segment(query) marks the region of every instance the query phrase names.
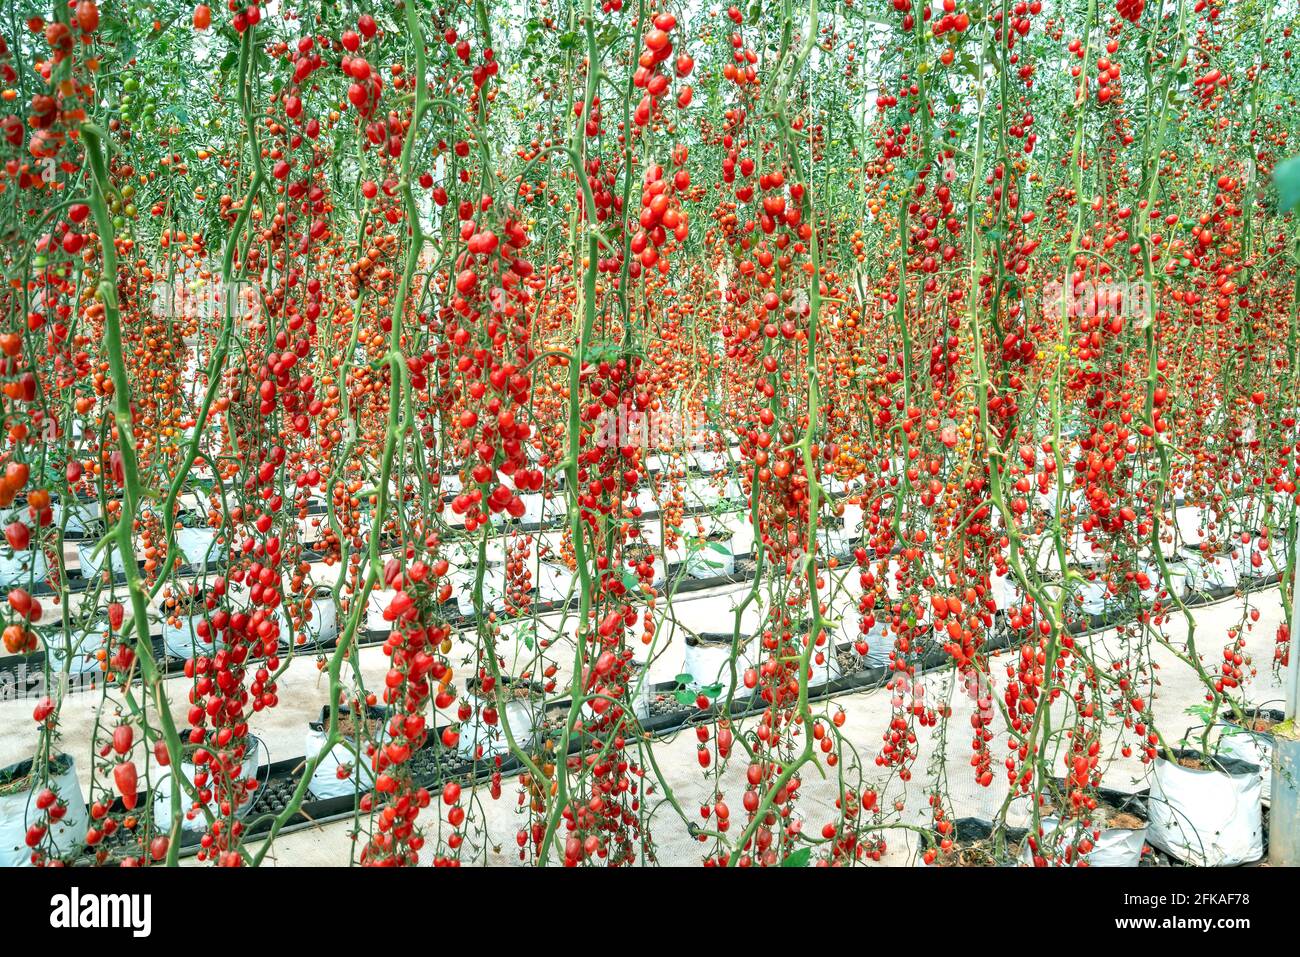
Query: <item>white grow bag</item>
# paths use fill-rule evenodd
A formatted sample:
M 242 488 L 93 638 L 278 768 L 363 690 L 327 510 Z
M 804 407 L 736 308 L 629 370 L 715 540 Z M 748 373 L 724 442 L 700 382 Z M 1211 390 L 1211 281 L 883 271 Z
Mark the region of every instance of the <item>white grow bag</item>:
M 689 635 L 685 642 L 681 672 L 692 677 L 686 688 L 694 692 L 713 684 L 720 685 L 719 699 L 726 699 L 731 689 L 731 635 L 707 637 L 719 639 L 701 642 Z M 739 644 L 736 663 L 736 676 L 738 681 L 742 681 L 745 670 L 754 665 L 751 647 L 755 639 L 742 636 Z
M 366 751 L 370 741 L 359 731 L 352 739 L 340 739 L 325 755 L 317 766 L 310 779 L 310 791 L 318 799 L 327 799 L 363 793 L 373 786 L 375 775 Z M 328 738 L 328 707 L 322 709 L 321 721 L 310 723 L 305 738 L 304 755 L 309 759 L 319 755 Z M 371 713 L 370 717 L 379 721 L 380 725 L 375 746 L 380 748 L 389 738 L 387 723 L 382 714 Z M 351 772 L 341 779 L 338 774 L 340 767 L 350 767 Z M 351 712 L 345 708 L 339 708 L 340 720 Z
M 643 666 L 634 659 L 627 666 L 626 683 L 630 699 L 627 703 L 631 713 L 639 723 L 646 721 L 650 715 L 651 693 L 651 685 L 644 675 Z M 589 703 L 584 703 L 580 709 L 584 722 L 597 722 L 600 718 Z M 605 710 L 604 715 L 610 714 L 610 710 Z
M 830 683 L 837 680 L 843 676 L 843 669 L 839 659 L 839 653 L 843 647 L 828 639 L 822 646 L 813 649 L 810 656 L 810 665 L 811 675 L 808 682 L 809 688 Z M 823 658 L 822 664 L 817 662 L 817 658 L 820 653 Z
M 649 554 L 649 563 L 652 569 L 650 586 L 657 589 L 663 586 L 666 580 L 666 567 L 659 551 L 655 550 Z M 624 584 L 635 594 L 639 594 L 642 581 L 632 566 L 628 565 L 625 561 L 622 567 Z
M 517 520 L 523 524 L 534 525 L 542 523 L 546 512 L 546 501 L 542 493 L 526 493 L 519 496 L 524 507 L 524 512 Z
M 1267 578 L 1273 571 L 1268 556 L 1252 546 L 1238 545 L 1238 556 L 1235 560 L 1231 559 L 1238 578 L 1244 581 L 1257 581 Z M 1252 554 L 1259 554 L 1261 558 L 1261 565 L 1257 567 L 1252 563 Z
M 483 613 L 490 611 L 504 613 L 506 606 L 503 578 L 503 569 L 498 566 L 490 566 L 485 569 L 482 587 Z M 453 572 L 450 577 L 456 592 L 457 609 L 461 615 L 470 618 L 477 617 L 481 610 L 475 607 L 474 589 L 476 576 L 473 570 Z
M 735 572 L 735 559 L 733 545 L 733 536 L 728 535 L 725 539 L 711 537 L 703 540 L 688 539 L 686 543 L 687 553 L 685 563 L 686 572 L 692 578 L 704 580 L 722 577 L 732 577 Z
M 698 504 L 707 507 L 714 506 L 723 500 L 723 492 L 714 481 L 707 479 L 691 481 L 687 486 L 686 501 L 691 504 Z
M 90 821 L 86 804 L 76 775 L 75 762 L 69 754 L 53 759 L 49 785 L 67 805 L 66 815 L 50 828 L 49 842 L 54 856 L 63 857 L 80 850 L 83 846 Z M 0 867 L 31 867 L 31 849 L 27 847 L 26 836 L 29 825 L 45 818 L 44 814 L 35 805 L 37 790 L 25 786 L 0 797 Z M 7 778 L 16 778 L 30 773 L 31 759 L 5 769 Z
M 1078 586 L 1079 604 L 1081 612 L 1093 618 L 1104 614 L 1109 596 L 1108 588 L 1104 582 L 1098 581 L 1087 581 Z
M 84 631 L 79 630 L 65 634 L 61 629 L 41 636 L 52 670 L 56 673 L 63 672 L 66 663 L 68 675 L 81 675 L 100 670 L 100 661 L 95 654 L 107 645 L 105 633 L 109 630 L 106 621 L 102 628 L 95 625 Z
M 1261 780 L 1261 801 L 1266 807 L 1271 801 L 1272 768 L 1274 747 L 1272 734 L 1265 732 L 1251 731 L 1235 723 L 1221 720 L 1216 727 L 1220 728 L 1218 743 L 1219 753 L 1258 767 Z M 1283 717 L 1282 712 L 1274 712 L 1275 720 L 1280 722 Z M 1249 721 L 1257 712 L 1247 711 Z
M 154 820 L 158 829 L 164 831 L 169 830 L 171 825 L 171 797 L 173 782 L 171 769 L 165 768 L 154 789 Z M 180 803 L 183 831 L 201 832 L 207 829 L 207 817 L 198 811 L 191 816 L 189 812 L 194 805 L 188 789 L 182 788 Z M 259 770 L 259 755 L 266 750 L 260 739 L 250 735 L 248 739 L 249 745 L 241 770 L 241 776 L 244 780 L 255 779 Z M 258 790 L 246 790 L 245 796 L 236 810 L 236 817 L 242 817 L 251 809 L 257 796 Z M 197 770 L 194 764 L 185 761 L 181 766 L 181 771 L 186 781 L 192 783 Z M 221 818 L 219 797 L 214 793 L 207 806 L 214 816 Z M 269 752 L 266 763 L 269 769 Z
M 541 602 L 551 603 L 565 601 L 569 596 L 575 575 L 562 565 L 545 561 L 539 562 L 535 570 L 535 581 L 538 597 Z
M 64 531 L 68 534 L 82 534 L 86 532 L 89 524 L 98 518 L 99 506 L 97 502 L 77 503 L 67 509 L 67 523 Z M 63 520 L 64 506 L 59 503 L 52 503 L 53 526 L 62 527 Z
M 216 557 L 215 543 L 216 535 L 215 530 L 208 528 L 182 528 L 175 531 L 176 543 L 186 564 L 200 566 L 214 561 Z
M 848 529 L 844 527 L 823 526 L 817 529 L 817 536 L 819 547 L 822 551 L 822 557 L 833 556 L 839 557 L 848 554 L 853 540 Z
M 691 453 L 691 461 L 699 471 L 706 474 L 718 472 L 728 468 L 728 457 L 726 453 L 704 450 L 700 450 Z
M 878 621 L 864 634 L 860 629 L 860 623 L 855 623 L 851 629 L 846 629 L 845 634 L 854 645 L 860 641 L 865 641 L 868 647 L 867 653 L 861 657 L 867 667 L 875 668 L 887 666 L 895 649 L 894 639 L 887 633 L 885 625 Z
M 1187 583 L 1188 573 L 1187 564 L 1180 559 L 1166 561 L 1171 587 L 1168 592 L 1170 602 L 1180 599 L 1185 600 L 1189 595 Z M 1159 567 L 1157 566 L 1148 574 L 1153 586 L 1153 592 L 1158 595 L 1165 586 Z
M 307 639 L 306 644 L 328 644 L 338 637 L 338 616 L 331 589 L 326 586 L 317 586 L 312 592 L 311 619 L 303 625 L 302 632 Z M 279 643 L 281 647 L 287 648 L 295 644 L 296 635 L 285 607 L 281 605 L 276 608 L 276 618 L 280 626 Z
M 1217 557 L 1208 563 L 1202 558 L 1195 558 L 1188 561 L 1185 581 L 1188 595 L 1207 594 L 1214 590 L 1223 589 L 1235 589 L 1238 584 L 1237 568 L 1228 560 L 1221 557 Z
M 1005 612 L 1013 606 L 1023 605 L 1023 593 L 1019 580 L 1010 568 L 1004 575 L 994 574 L 991 579 L 991 589 L 997 610 Z
M 29 582 L 41 583 L 47 579 L 49 574 L 48 560 L 43 550 L 38 548 L 30 548 L 19 552 L 14 552 L 11 556 L 0 554 L 0 587 L 7 589 L 16 585 L 26 587 Z
M 1090 851 L 1080 858 L 1091 867 L 1137 867 L 1141 860 L 1142 850 L 1147 840 L 1148 828 L 1145 824 L 1142 828 L 1101 828 Z M 1057 845 L 1056 859 L 1061 858 L 1066 849 L 1085 835 L 1091 839 L 1095 829 L 1083 829 L 1067 821 L 1063 827 L 1061 820 L 1053 816 L 1041 818 L 1042 836 L 1039 840 L 1039 847 Z M 1022 845 L 1021 862 L 1032 867 L 1033 853 L 1027 841 Z
M 125 560 L 114 542 L 105 542 L 96 555 L 96 547 L 99 543 L 99 538 L 77 542 L 77 549 L 80 573 L 83 579 L 90 579 L 102 573 L 105 568 L 105 553 L 112 549 L 111 563 L 112 574 L 116 576 L 125 574 Z
M 201 655 L 211 654 L 223 647 L 224 642 L 203 639 L 197 633 L 197 626 L 205 619 L 203 613 L 179 618 L 179 624 L 173 625 L 169 620 L 163 619 L 162 634 L 164 647 L 169 657 L 183 659 L 187 659 Z
M 507 687 L 504 707 L 499 711 L 495 725 L 483 719 L 483 709 L 497 707 L 496 699 L 493 694 L 482 700 L 470 696 L 474 706 L 472 715 L 460 725 L 457 749 L 461 756 L 467 760 L 479 758 L 478 747 L 482 747 L 481 760 L 509 753 L 509 742 L 502 727 L 508 722 L 511 734 L 519 747 L 528 747 L 533 741 L 535 724 L 533 706 L 531 701 L 513 696 Z
M 369 594 L 366 611 L 365 626 L 368 631 L 376 632 L 391 631 L 394 624 L 384 618 L 384 613 L 396 595 L 396 591 L 391 589 L 374 589 Z
M 1162 756 L 1155 763 L 1148 806 L 1150 843 L 1186 863 L 1196 866 L 1232 866 L 1257 860 L 1263 856 L 1261 796 L 1262 786 L 1258 767 L 1230 758 L 1217 758 L 1222 771 L 1189 769 L 1170 762 Z M 1197 752 L 1179 751 L 1177 755 L 1206 759 Z

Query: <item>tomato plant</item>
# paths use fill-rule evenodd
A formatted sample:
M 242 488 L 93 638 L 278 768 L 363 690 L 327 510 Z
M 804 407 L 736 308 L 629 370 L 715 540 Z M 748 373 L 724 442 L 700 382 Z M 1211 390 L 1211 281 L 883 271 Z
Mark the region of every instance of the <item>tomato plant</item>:
M 29 663 L 49 695 L 4 733 L 49 795 L 27 833 L 31 862 L 255 865 L 322 800 L 318 768 L 349 782 L 350 859 L 365 866 L 458 865 L 504 855 L 528 864 L 623 865 L 658 862 L 664 833 L 686 831 L 706 867 L 881 861 L 901 841 L 919 841 L 930 861 L 953 845 L 958 775 L 989 796 L 996 826 L 1021 807 L 1036 828 L 1048 807 L 1080 824 L 1065 845 L 1033 842 L 1035 863 L 1086 862 L 1102 784 L 1175 755 L 1180 714 L 1161 709 L 1158 668 L 1179 669 L 1205 699 L 1200 749 L 1219 719 L 1245 720 L 1254 687 L 1290 664 L 1289 608 L 1296 574 L 1298 283 L 1295 2 L 1050 0 L 718 3 L 705 0 L 479 0 L 294 4 L 13 0 L 0 15 L 0 227 L 4 232 L 0 375 L 5 667 Z M 322 745 L 281 778 L 268 769 L 269 712 L 319 722 Z M 55 839 L 70 799 L 51 785 L 63 750 L 80 757 L 90 822 L 83 840 Z M 1234 597 L 1241 615 L 1217 635 L 1196 608 L 1210 597 Z M 90 725 L 64 715 L 71 680 L 98 702 Z

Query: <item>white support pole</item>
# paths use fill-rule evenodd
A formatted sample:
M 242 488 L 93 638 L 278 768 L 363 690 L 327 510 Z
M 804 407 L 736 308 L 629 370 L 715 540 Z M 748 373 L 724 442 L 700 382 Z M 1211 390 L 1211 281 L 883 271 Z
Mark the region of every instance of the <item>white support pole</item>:
M 1295 579 L 1292 583 L 1292 607 L 1289 621 L 1290 629 L 1289 658 L 1288 670 L 1285 679 L 1286 701 L 1286 718 L 1297 719 L 1297 710 L 1300 705 L 1300 642 L 1296 639 L 1300 638 L 1300 586 L 1300 566 L 1298 568 Z
M 1272 750 L 1269 861 L 1272 866 L 1300 866 L 1300 740 L 1293 734 L 1275 736 Z M 1295 723 L 1300 696 L 1300 631 L 1300 574 L 1299 570 L 1292 586 L 1292 605 L 1290 619 L 1289 665 L 1285 679 L 1286 701 L 1286 718 Z

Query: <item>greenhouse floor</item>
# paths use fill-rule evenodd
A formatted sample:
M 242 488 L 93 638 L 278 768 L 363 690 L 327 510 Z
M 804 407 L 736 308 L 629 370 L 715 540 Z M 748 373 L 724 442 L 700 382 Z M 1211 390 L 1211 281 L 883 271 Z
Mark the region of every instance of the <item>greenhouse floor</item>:
M 953 817 L 991 815 L 1005 800 L 1007 783 L 1001 768 L 1005 745 L 993 742 L 994 782 L 989 788 L 978 788 L 970 769 L 970 735 L 958 732 L 941 744 L 927 728 L 919 731 L 921 749 L 909 784 L 875 765 L 873 760 L 890 716 L 890 695 L 884 689 L 837 695 L 828 705 L 844 707 L 846 718 L 841 731 L 858 750 L 864 786 L 874 786 L 884 804 L 907 793 L 905 824 L 926 825 L 926 784 L 943 756 Z M 279 684 L 279 706 L 259 714 L 253 728 L 275 762 L 303 754 L 306 723 L 316 718 L 327 701 L 328 683 L 321 677 L 314 654 L 293 661 Z M 469 834 L 465 862 L 507 865 L 519 861 L 515 835 L 521 822 L 518 785 L 507 777 L 499 799 L 492 800 L 485 785 L 476 789 L 476 818 L 487 825 L 487 834 Z M 1173 745 L 1200 719 L 1185 712 L 1204 701 L 1195 674 L 1161 646 L 1151 652 L 1161 681 L 1153 703 L 1157 726 Z M 300 866 L 336 866 L 349 860 L 350 818 L 280 834 L 264 863 Z M 1248 596 L 1261 615 L 1246 634 L 1246 650 L 1259 670 L 1245 690 L 1249 703 L 1262 706 L 1280 699 L 1279 684 L 1270 671 L 1276 631 L 1283 614 L 1277 587 Z M 709 781 L 696 762 L 696 736 L 688 730 L 656 743 L 655 754 L 661 772 L 687 813 L 697 815 Z M 731 630 L 733 609 L 749 586 L 742 585 L 679 597 L 672 605 L 680 624 L 697 631 Z M 655 809 L 656 861 L 661 865 L 699 864 L 703 848 L 660 794 L 652 793 L 647 800 Z M 84 789 L 90 777 L 88 755 L 100 694 L 70 694 L 64 704 L 62 748 L 75 756 Z M 1210 664 L 1220 655 L 1228 629 L 1243 622 L 1243 598 L 1235 597 L 1194 609 L 1197 640 L 1203 659 Z M 836 819 L 833 803 L 839 790 L 833 772 L 824 778 L 808 765 L 797 805 L 805 826 L 815 830 Z M 1115 754 L 1104 783 L 1115 790 L 1136 791 L 1149 785 L 1143 763 L 1119 756 L 1112 721 L 1102 754 Z M 681 670 L 680 642 L 670 642 L 651 665 L 650 681 L 669 680 Z M 894 830 L 881 864 L 906 865 L 917 856 L 908 831 Z M 380 688 L 387 662 L 378 646 L 361 649 L 360 663 L 367 687 Z M 30 727 L 31 700 L 0 701 L 0 722 L 11 728 Z M 0 766 L 24 758 L 33 738 L 29 732 L 0 736 Z M 736 802 L 743 789 L 744 762 L 735 758 L 723 773 L 722 790 Z M 975 703 L 966 693 L 951 696 L 956 728 L 966 728 Z M 185 709 L 185 678 L 168 679 L 168 692 L 180 717 Z M 926 685 L 931 700 L 944 696 L 952 669 L 945 669 Z M 1185 641 L 1186 625 L 1178 614 L 1166 627 L 1174 643 Z M 1113 642 L 1117 633 L 1106 630 L 1080 641 Z M 559 681 L 564 681 L 567 651 L 558 647 Z M 1023 802 L 1016 802 L 1007 822 L 1023 821 Z M 421 822 L 432 824 L 440 803 L 422 812 Z M 450 655 L 453 663 L 465 657 L 458 648 Z M 995 685 L 1005 672 L 993 667 Z M 843 594 L 832 611 L 852 598 Z

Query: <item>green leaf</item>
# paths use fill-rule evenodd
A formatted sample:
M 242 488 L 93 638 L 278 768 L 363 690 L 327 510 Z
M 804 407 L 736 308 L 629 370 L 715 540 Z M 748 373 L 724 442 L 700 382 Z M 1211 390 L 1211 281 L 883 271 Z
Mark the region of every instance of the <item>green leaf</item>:
M 797 849 L 793 852 L 781 862 L 781 867 L 807 867 L 810 861 L 812 851 L 811 847 L 805 847 Z
M 1209 721 L 1210 710 L 1209 706 L 1202 704 L 1188 706 L 1184 713 L 1190 716 L 1196 717 L 1205 722 Z
M 680 685 L 689 685 L 693 680 L 693 676 L 688 673 L 683 673 L 675 676 L 675 682 Z
M 1280 213 L 1285 213 L 1300 205 L 1300 156 L 1295 156 L 1278 164 L 1274 171 L 1273 178 L 1278 190 L 1278 209 Z

